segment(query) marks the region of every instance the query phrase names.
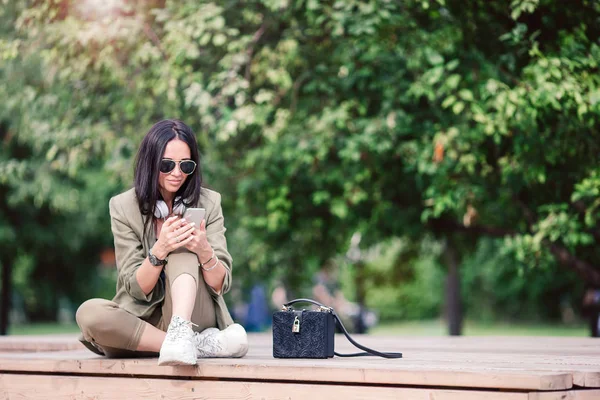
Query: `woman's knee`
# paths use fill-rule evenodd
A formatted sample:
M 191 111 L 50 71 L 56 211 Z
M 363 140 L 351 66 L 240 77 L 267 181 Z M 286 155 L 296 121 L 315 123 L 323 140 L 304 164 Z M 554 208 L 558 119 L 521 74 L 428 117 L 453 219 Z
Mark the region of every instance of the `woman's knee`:
M 168 263 L 165 268 L 165 273 L 168 277 L 171 284 L 180 274 L 190 274 L 196 281 L 197 284 L 199 280 L 199 266 L 196 254 L 185 252 L 182 253 L 177 253 L 169 255 Z
M 100 331 L 109 330 L 112 325 L 112 321 L 118 309 L 117 305 L 111 301 L 103 299 L 91 299 L 81 304 L 76 313 L 76 321 L 82 331 L 82 332 L 92 334 L 92 336 Z
M 102 346 L 102 350 L 108 355 L 106 346 L 116 349 L 120 349 L 135 350 L 139 336 L 143 330 L 143 321 L 132 314 L 121 308 L 115 303 L 111 301 L 102 299 L 90 299 L 82 304 L 78 309 L 76 313 L 76 320 L 83 334 L 85 340 Z

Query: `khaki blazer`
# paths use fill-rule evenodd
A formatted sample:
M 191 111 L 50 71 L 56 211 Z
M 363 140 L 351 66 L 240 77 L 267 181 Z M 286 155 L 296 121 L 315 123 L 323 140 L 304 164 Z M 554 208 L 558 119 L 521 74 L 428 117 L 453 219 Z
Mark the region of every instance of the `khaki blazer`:
M 143 234 L 145 217 L 140 213 L 134 188 L 111 198 L 109 205 L 118 274 L 116 292 L 113 301 L 130 313 L 147 321 L 158 306 L 159 308 L 165 297 L 163 277 L 159 278 L 156 285 L 150 293 L 145 294 L 139 285 L 135 275 L 136 271 L 141 265 L 156 240 L 156 235 L 150 224 L 145 236 Z M 219 329 L 223 329 L 232 324 L 233 322 L 222 295 L 228 292 L 231 286 L 232 259 L 227 249 L 224 221 L 221 205 L 221 195 L 217 192 L 202 187 L 198 207 L 205 208 L 206 229 L 208 241 L 226 270 L 225 276 L 221 292 L 217 293 L 214 289 L 206 285 L 215 303 L 216 320 Z

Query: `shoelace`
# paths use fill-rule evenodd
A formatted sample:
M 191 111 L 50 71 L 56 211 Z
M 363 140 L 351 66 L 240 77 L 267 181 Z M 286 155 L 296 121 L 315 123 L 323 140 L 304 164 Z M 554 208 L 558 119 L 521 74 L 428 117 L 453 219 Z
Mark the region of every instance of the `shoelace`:
M 187 321 L 182 318 L 178 316 L 174 316 L 171 322 L 167 331 L 167 335 L 170 340 L 184 339 L 189 336 L 189 330 L 187 333 L 185 328 L 191 329 L 190 325 L 195 326 L 199 326 L 189 321 Z

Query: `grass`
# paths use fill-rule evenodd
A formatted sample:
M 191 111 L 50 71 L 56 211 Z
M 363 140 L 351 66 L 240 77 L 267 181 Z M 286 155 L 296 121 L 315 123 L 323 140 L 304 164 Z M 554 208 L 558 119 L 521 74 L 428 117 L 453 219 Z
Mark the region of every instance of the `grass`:
M 463 335 L 468 336 L 562 336 L 585 337 L 589 336 L 588 328 L 583 325 L 570 326 L 566 325 L 493 323 L 486 323 L 467 321 L 463 329 Z M 381 324 L 371 329 L 370 333 L 376 335 L 425 336 L 447 336 L 447 328 L 445 322 L 441 320 L 432 320 L 430 321 L 417 321 L 386 323 Z M 36 323 L 9 327 L 9 335 L 30 335 L 79 333 L 79 329 L 75 323 L 69 324 L 45 323 Z
M 468 321 L 463 325 L 463 335 L 468 336 L 564 336 L 585 337 L 589 336 L 589 330 L 587 326 L 581 325 L 540 324 L 538 323 L 527 324 L 521 323 L 506 323 L 502 322 L 488 323 Z M 431 321 L 415 321 L 391 323 L 383 323 L 371 329 L 369 333 L 377 335 L 427 336 L 443 336 L 447 335 L 447 328 L 446 323 L 442 320 L 433 320 Z

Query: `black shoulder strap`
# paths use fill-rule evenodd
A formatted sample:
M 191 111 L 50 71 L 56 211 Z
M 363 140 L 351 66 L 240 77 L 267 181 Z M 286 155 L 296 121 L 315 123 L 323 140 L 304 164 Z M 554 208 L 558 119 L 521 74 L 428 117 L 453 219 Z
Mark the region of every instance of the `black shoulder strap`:
M 337 325 L 338 325 L 350 343 L 363 351 L 364 352 L 346 354 L 335 352 L 333 353 L 339 357 L 375 356 L 386 358 L 402 358 L 402 353 L 388 352 L 381 352 L 371 349 L 356 342 L 349 334 L 337 314 L 331 307 L 327 307 L 311 299 L 296 299 L 284 304 L 284 307 L 288 307 L 298 302 L 309 303 L 313 304 L 322 308 L 330 310 L 333 315 Z

